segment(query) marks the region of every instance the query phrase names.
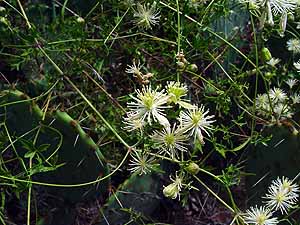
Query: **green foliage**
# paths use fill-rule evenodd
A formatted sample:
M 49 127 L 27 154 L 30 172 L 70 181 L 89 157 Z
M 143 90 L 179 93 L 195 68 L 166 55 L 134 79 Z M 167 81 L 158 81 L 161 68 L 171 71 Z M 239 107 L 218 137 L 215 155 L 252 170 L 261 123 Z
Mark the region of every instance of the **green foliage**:
M 198 184 L 202 185 L 233 214 L 232 223 L 242 224 L 241 211 L 248 200 L 244 195 L 242 203 L 235 200 L 235 187 L 243 188 L 243 180 L 246 175 L 248 188 L 266 174 L 272 174 L 269 180 L 259 182 L 257 188 L 259 194 L 266 190 L 270 180 L 278 176 L 296 176 L 296 170 L 287 162 L 289 157 L 297 161 L 295 149 L 298 144 L 300 90 L 299 81 L 300 64 L 297 63 L 300 46 L 298 27 L 299 7 L 279 1 L 280 10 L 276 13 L 273 3 L 268 5 L 269 0 L 255 6 L 258 1 L 206 0 L 166 1 L 143 0 L 139 1 L 125 0 L 84 1 L 80 0 L 32 0 L 26 1 L 13 0 L 0 2 L 0 175 L 1 193 L 0 222 L 7 220 L 7 202 L 12 202 L 9 196 L 16 196 L 27 214 L 18 224 L 74 224 L 76 212 L 75 203 L 94 200 L 94 196 L 101 197 L 101 213 L 91 220 L 89 224 L 106 224 L 105 218 L 112 224 L 144 224 L 157 222 L 152 213 L 157 204 L 166 204 L 163 189 L 168 186 L 177 191 L 169 196 L 180 199 L 181 203 L 188 204 L 193 199 L 198 199 L 190 190 L 194 190 L 201 196 Z M 53 193 L 72 203 L 70 207 L 58 206 L 60 216 L 49 221 L 35 212 L 35 222 L 33 218 L 33 192 L 39 195 L 43 191 Z M 170 81 L 177 81 L 187 89 L 180 97 L 166 93 L 168 100 L 164 99 L 164 94 L 147 105 L 153 111 L 144 117 L 143 99 L 137 96 L 146 85 L 154 92 L 165 90 Z M 192 124 L 184 126 L 182 112 L 191 115 L 192 104 L 206 108 L 192 118 Z M 185 146 L 176 154 L 170 154 L 175 149 L 161 147 L 166 143 L 170 146 L 178 137 L 182 138 L 178 144 Z M 109 199 L 105 194 L 111 181 L 118 189 Z M 130 175 L 126 170 L 144 172 L 143 168 L 150 168 L 152 174 Z M 153 137 L 155 132 L 171 132 L 170 139 Z M 217 195 L 208 185 L 219 186 L 223 193 Z M 299 40 L 299 46 L 290 46 L 290 40 Z M 270 151 L 283 146 L 286 153 Z M 274 127 L 283 124 L 289 127 L 289 131 Z M 68 211 L 74 218 L 62 219 Z M 192 173 L 185 168 L 193 161 Z M 143 119 L 133 124 L 132 119 Z M 139 126 L 128 132 L 133 125 Z

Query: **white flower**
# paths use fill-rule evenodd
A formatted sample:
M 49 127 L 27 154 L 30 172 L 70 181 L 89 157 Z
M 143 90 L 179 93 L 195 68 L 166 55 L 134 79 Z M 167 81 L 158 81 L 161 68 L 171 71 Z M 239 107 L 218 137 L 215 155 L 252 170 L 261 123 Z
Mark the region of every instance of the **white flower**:
M 129 132 L 136 131 L 134 130 L 139 130 L 141 134 L 142 134 L 144 126 L 145 126 L 145 121 L 142 121 L 140 118 L 136 119 L 133 118 L 133 114 L 131 117 L 129 112 L 128 114 L 127 112 L 127 117 L 124 118 L 124 121 L 123 121 L 126 126 L 123 127 L 123 129 L 128 131 Z
M 153 25 L 157 25 L 159 22 L 160 17 L 159 13 L 160 14 L 159 10 L 156 9 L 156 2 L 154 2 L 151 7 L 149 4 L 145 5 L 143 5 L 139 3 L 137 3 L 137 9 L 134 13 L 134 17 L 136 17 L 136 18 L 135 22 L 140 26 L 146 29 L 151 29 L 152 24 Z
M 287 178 L 283 177 L 281 178 L 282 179 L 278 178 L 275 180 L 273 180 L 268 190 L 268 192 L 264 198 L 267 199 L 267 206 L 271 208 L 276 210 L 280 209 L 281 213 L 287 213 L 287 210 L 293 206 L 297 203 L 298 199 L 299 186 L 295 184 L 294 184 Z
M 274 15 L 286 13 L 294 11 L 297 6 L 297 1 L 295 0 L 267 0 L 268 3 L 269 1 L 273 14 L 274 12 Z M 260 1 L 263 5 L 265 1 L 266 3 L 266 0 L 260 0 Z
M 172 129 L 169 127 L 165 128 L 161 131 L 155 131 L 153 135 L 151 136 L 152 140 L 161 145 L 161 147 L 162 151 L 169 155 L 172 159 L 176 158 L 178 155 L 178 150 L 181 151 L 186 151 L 187 149 L 184 145 L 186 144 L 187 138 L 181 131 L 182 130 L 175 129 L 175 124 Z
M 279 118 L 283 118 L 281 117 L 287 118 L 291 118 L 293 116 L 293 112 L 292 112 L 290 107 L 288 105 L 281 103 L 277 103 L 279 104 L 276 104 L 274 108 L 274 112 L 277 116 Z
M 146 174 L 152 171 L 153 167 L 158 164 L 154 164 L 155 159 L 154 157 L 150 157 L 149 154 L 140 152 L 136 151 L 138 150 L 133 150 L 133 152 L 131 154 L 132 159 L 130 161 L 128 165 L 131 167 L 128 170 L 133 173 L 137 173 L 139 175 Z
M 287 48 L 288 50 L 293 52 L 294 53 L 300 53 L 300 40 L 295 38 L 293 39 L 291 39 L 287 41 Z
M 204 4 L 205 2 L 206 4 L 206 0 L 189 0 L 189 2 L 188 2 L 190 6 L 195 8 L 199 7 L 199 6 Z
M 268 96 L 265 92 L 264 94 L 258 94 L 256 100 L 256 106 L 259 108 L 265 108 L 266 105 L 269 105 L 269 101 Z
M 256 100 L 256 105 L 258 112 L 258 114 L 265 115 L 263 116 L 269 115 L 271 109 L 270 104 L 268 97 L 269 96 L 265 93 L 263 94 L 258 94 Z
M 184 108 L 189 109 L 193 108 L 193 105 L 189 104 L 187 99 L 181 99 L 186 96 L 188 91 L 187 86 L 184 84 L 182 84 L 179 82 L 170 81 L 172 82 L 168 82 L 167 88 L 167 92 L 170 98 L 169 97 L 169 102 L 180 105 L 180 106 Z
M 294 85 L 298 82 L 296 79 L 289 79 L 286 81 L 284 82 L 290 87 L 288 88 L 292 89 Z
M 131 7 L 135 5 L 135 0 L 123 0 L 122 3 L 123 5 L 127 7 Z
M 296 93 L 292 96 L 291 97 L 293 104 L 296 104 L 300 103 L 300 95 L 297 93 Z
M 285 30 L 286 25 L 287 21 L 287 14 L 292 12 L 296 9 L 297 5 L 297 0 L 240 0 L 241 3 L 249 3 L 249 8 L 252 9 L 261 9 L 262 13 L 262 15 L 266 15 L 263 17 L 266 18 L 267 16 L 267 21 L 270 25 L 274 25 L 273 16 L 278 16 L 276 15 L 281 14 L 281 18 L 280 25 L 282 34 Z
M 163 112 L 165 108 L 169 107 L 164 105 L 167 103 L 169 97 L 162 91 L 152 90 L 150 85 L 148 86 L 144 87 L 143 86 L 142 91 L 138 90 L 135 92 L 137 93 L 137 97 L 130 95 L 135 101 L 136 102 L 131 102 L 127 103 L 128 107 L 131 110 L 127 113 L 127 117 L 132 119 L 135 120 L 139 120 L 142 122 L 146 121 L 147 122 L 151 125 L 152 119 L 156 122 L 156 121 L 160 123 L 162 125 L 166 127 L 170 126 L 168 119 L 165 116 L 164 112 Z
M 274 87 L 269 93 L 270 97 L 271 100 L 275 102 L 273 103 L 282 102 L 283 102 L 287 100 L 287 96 L 286 94 L 282 89 Z
M 135 60 L 133 60 L 133 65 L 127 65 L 127 67 L 125 71 L 126 73 L 130 73 L 134 75 L 135 76 L 139 76 L 141 75 L 141 71 L 140 70 L 142 66 L 141 67 L 140 62 L 139 60 L 137 64 L 136 65 Z
M 294 66 L 297 70 L 297 72 L 300 72 L 300 60 L 297 61 L 299 62 L 294 62 L 293 64 Z
M 194 135 L 194 141 L 197 137 L 201 143 L 204 143 L 202 132 L 203 131 L 209 136 L 210 136 L 207 130 L 208 130 L 212 129 L 211 124 L 215 121 L 213 120 L 209 120 L 215 116 L 211 115 L 207 115 L 209 112 L 209 110 L 205 110 L 203 105 L 199 106 L 201 107 L 196 107 L 187 111 L 181 111 L 180 114 L 180 118 L 179 118 L 181 129 L 184 133 L 188 132 L 190 137 Z
M 281 60 L 277 58 L 273 58 L 273 56 L 267 63 L 266 61 L 267 64 L 273 67 L 275 67 Z
M 298 101 L 296 100 L 298 99 L 293 99 L 293 97 L 287 96 L 287 95 L 282 89 L 274 87 L 273 89 L 269 90 L 269 99 L 267 94 L 259 94 L 256 99 L 256 103 L 255 101 L 257 112 L 258 114 L 270 119 L 272 123 L 277 122 L 282 119 L 291 118 L 294 114 L 294 113 L 289 103 L 290 103 L 289 99 L 291 99 L 293 103 L 294 104 L 295 104 L 294 100 Z M 296 81 L 291 79 L 291 80 L 286 81 L 290 87 L 294 86 Z
M 243 218 L 247 224 L 260 225 L 276 225 L 278 222 L 277 218 L 272 218 L 272 213 L 270 209 L 260 206 L 259 209 L 256 205 L 255 207 L 250 207 L 250 209 L 246 211 L 246 212 L 243 216 Z

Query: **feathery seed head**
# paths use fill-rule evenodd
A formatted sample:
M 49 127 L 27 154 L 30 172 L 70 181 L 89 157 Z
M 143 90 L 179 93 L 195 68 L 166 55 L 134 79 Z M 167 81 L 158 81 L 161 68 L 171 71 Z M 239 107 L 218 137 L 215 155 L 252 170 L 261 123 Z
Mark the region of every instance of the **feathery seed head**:
M 143 5 L 139 3 L 137 3 L 137 8 L 134 13 L 134 17 L 136 17 L 136 21 L 135 19 L 136 24 L 146 29 L 151 29 L 152 27 L 150 26 L 156 25 L 159 23 L 160 15 L 160 11 L 156 9 L 156 2 L 154 2 L 150 7 L 150 4 Z

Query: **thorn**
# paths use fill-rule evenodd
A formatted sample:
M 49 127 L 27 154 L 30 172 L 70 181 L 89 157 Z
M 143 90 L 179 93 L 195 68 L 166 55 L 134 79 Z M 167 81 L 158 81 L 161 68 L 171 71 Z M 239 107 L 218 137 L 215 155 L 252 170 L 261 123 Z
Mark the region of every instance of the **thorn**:
M 78 140 L 79 136 L 79 134 L 77 134 L 75 141 L 73 145 L 74 148 Z

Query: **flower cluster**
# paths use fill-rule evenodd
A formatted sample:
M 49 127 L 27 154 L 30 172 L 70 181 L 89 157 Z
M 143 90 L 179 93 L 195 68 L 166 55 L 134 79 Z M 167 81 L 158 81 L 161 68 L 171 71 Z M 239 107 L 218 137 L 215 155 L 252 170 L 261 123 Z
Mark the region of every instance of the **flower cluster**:
M 153 122 L 157 122 L 166 129 L 162 132 L 155 133 L 157 134 L 174 134 L 174 139 L 185 134 L 188 136 L 193 136 L 203 143 L 203 138 L 202 131 L 208 135 L 209 135 L 208 130 L 211 130 L 211 124 L 215 120 L 211 120 L 214 116 L 208 116 L 209 110 L 205 110 L 203 105 L 198 106 L 190 104 L 188 99 L 184 99 L 187 94 L 187 86 L 178 82 L 172 81 L 168 83 L 166 90 L 157 91 L 159 88 L 153 89 L 151 85 L 143 86 L 142 90 L 136 90 L 137 96 L 129 95 L 135 101 L 126 103 L 129 110 L 124 118 L 124 123 L 126 124 L 125 129 L 130 132 L 138 129 L 142 131 L 144 126 L 153 124 Z M 178 121 L 180 122 L 179 126 L 175 129 L 175 125 L 172 129 L 170 123 L 166 116 L 165 110 L 179 104 L 180 109 L 184 108 L 186 111 L 180 111 Z M 179 139 L 183 141 L 183 138 Z
M 251 208 L 247 210 L 244 216 L 243 216 L 245 221 L 247 224 L 262 225 L 276 225 L 278 222 L 277 218 L 272 218 L 272 213 L 270 209 L 260 206 L 259 209 L 256 205 L 255 207 L 249 207 Z
M 262 199 L 266 199 L 266 206 L 260 206 L 250 207 L 242 217 L 247 224 L 260 225 L 275 225 L 279 223 L 277 218 L 272 215 L 279 210 L 283 214 L 287 214 L 288 210 L 295 206 L 298 200 L 299 195 L 298 194 L 299 190 L 299 186 L 292 181 L 285 177 L 282 177 L 272 181 L 271 185 L 269 187 L 268 192 L 264 198 Z
M 294 113 L 293 109 L 293 105 L 298 104 L 300 100 L 298 97 L 300 96 L 296 93 L 294 93 L 294 95 L 289 94 L 289 95 L 283 90 L 279 88 L 274 87 L 273 89 L 270 89 L 268 93 L 260 94 L 257 96 L 256 101 L 256 108 L 258 115 L 260 115 L 267 119 L 271 119 L 271 123 L 277 122 L 281 121 L 279 120 L 287 119 L 292 117 Z M 293 79 L 288 79 L 286 82 L 290 89 L 291 90 L 297 82 L 297 80 Z
M 288 209 L 295 205 L 297 202 L 299 195 L 298 196 L 299 189 L 298 185 L 292 183 L 288 178 L 284 177 L 280 178 L 282 179 L 278 178 L 273 181 L 268 190 L 268 192 L 264 198 L 268 201 L 266 201 L 268 207 L 273 210 L 280 210 L 282 214 L 285 213 L 287 214 Z
M 184 54 L 182 50 L 176 54 L 175 57 L 177 61 L 177 63 L 176 61 L 177 67 L 179 71 L 183 71 L 185 70 L 193 72 L 197 72 L 198 68 L 196 64 L 193 64 L 191 63 L 186 59 Z
M 136 95 L 130 95 L 132 101 L 127 102 L 128 111 L 124 117 L 123 121 L 125 126 L 122 128 L 129 132 L 138 131 L 143 138 L 151 143 L 151 146 L 142 154 L 140 150 L 136 150 L 132 155 L 132 159 L 129 164 L 131 172 L 136 172 L 139 174 L 144 174 L 151 171 L 152 165 L 154 161 L 149 154 L 166 156 L 172 159 L 177 159 L 187 152 L 192 137 L 193 142 L 198 141 L 204 145 L 204 135 L 209 136 L 213 128 L 212 126 L 214 115 L 209 115 L 209 111 L 202 105 L 194 105 L 187 99 L 188 89 L 186 85 L 179 82 L 169 81 L 165 89 L 161 90 L 157 88 L 154 89 L 151 85 L 143 86 L 141 90 L 136 90 Z M 140 71 L 132 68 L 132 72 L 137 74 Z M 174 108 L 176 112 L 177 118 L 174 115 Z M 174 116 L 167 116 L 170 114 Z M 151 153 L 152 150 L 156 152 Z
M 288 16 L 289 13 L 293 13 L 297 7 L 298 5 L 298 1 L 296 0 L 239 0 L 240 2 L 244 4 L 248 4 L 250 9 L 252 9 L 259 10 L 261 15 L 261 23 L 264 24 L 265 22 L 272 26 L 274 25 L 274 21 L 273 17 L 280 16 L 280 21 L 281 35 L 285 32 Z

